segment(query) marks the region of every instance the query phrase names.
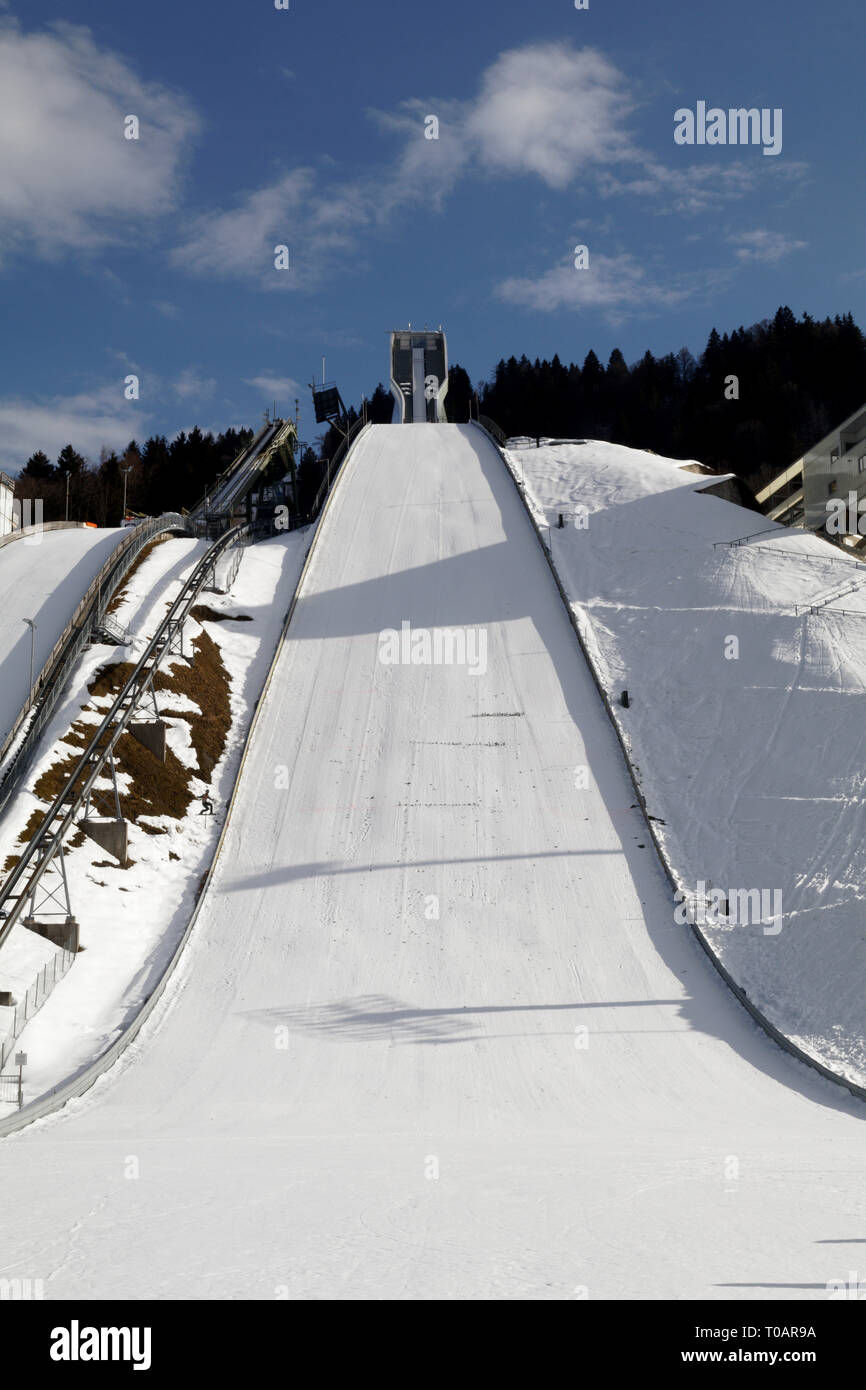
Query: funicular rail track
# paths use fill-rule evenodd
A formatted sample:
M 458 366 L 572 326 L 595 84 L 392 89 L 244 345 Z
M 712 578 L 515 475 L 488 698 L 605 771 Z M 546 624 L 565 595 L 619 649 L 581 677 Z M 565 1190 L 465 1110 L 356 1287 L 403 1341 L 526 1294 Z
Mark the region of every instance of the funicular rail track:
M 185 520 L 178 513 L 167 513 L 161 517 L 144 522 L 116 547 L 90 585 L 34 681 L 33 686 L 0 752 L 0 763 L 7 756 L 28 717 L 33 715 L 24 737 L 0 775 L 0 814 L 26 773 L 39 739 L 55 707 L 71 670 L 94 631 L 105 618 L 107 606 L 145 546 L 165 532 L 184 532 Z
M 91 794 L 106 765 L 112 762 L 114 748 L 135 714 L 144 695 L 153 692 L 153 677 L 164 657 L 175 649 L 187 616 L 223 553 L 245 537 L 251 528 L 242 524 L 232 528 L 210 546 L 186 581 L 103 720 L 6 881 L 0 888 L 0 949 L 30 901 L 31 915 L 35 915 L 36 896 L 41 880 L 53 865 L 66 883 L 63 862 L 63 843 L 81 809 L 88 806 Z

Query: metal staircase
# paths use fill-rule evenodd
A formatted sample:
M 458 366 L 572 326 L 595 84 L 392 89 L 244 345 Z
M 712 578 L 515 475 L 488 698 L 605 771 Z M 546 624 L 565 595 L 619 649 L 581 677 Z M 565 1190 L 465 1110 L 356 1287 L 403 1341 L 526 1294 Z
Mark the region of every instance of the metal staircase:
M 94 625 L 91 636 L 91 642 L 98 642 L 118 646 L 126 646 L 130 640 L 130 633 L 108 614 L 104 614 Z

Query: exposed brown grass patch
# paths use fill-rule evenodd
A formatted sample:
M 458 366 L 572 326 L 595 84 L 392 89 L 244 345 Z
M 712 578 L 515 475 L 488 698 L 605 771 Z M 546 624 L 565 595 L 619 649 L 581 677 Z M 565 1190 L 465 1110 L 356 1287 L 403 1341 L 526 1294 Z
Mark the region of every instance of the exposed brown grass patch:
M 45 815 L 45 810 L 37 807 L 31 814 L 19 838 L 20 843 L 27 844 L 32 840 L 43 820 Z M 21 856 L 15 853 L 8 855 L 3 865 L 3 875 L 10 873 L 17 865 Z
M 95 697 L 109 696 L 115 698 L 135 669 L 135 664 L 128 662 L 115 662 L 102 667 L 88 686 L 89 693 Z
M 47 809 L 37 808 L 31 814 L 19 838 L 19 842 L 23 845 L 29 843 L 33 838 L 44 819 Z M 83 830 L 77 830 L 64 847 L 67 850 L 77 848 L 84 844 L 87 838 Z M 17 865 L 20 859 L 20 854 L 10 854 L 4 862 L 2 871 L 4 875 L 10 873 Z
M 198 772 L 186 767 L 169 748 L 163 764 L 128 731 L 115 744 L 114 755 L 118 773 L 128 779 L 128 788 L 119 793 L 121 815 L 151 835 L 165 835 L 166 829 L 140 819 L 168 816 L 179 821 L 186 815 L 193 797 L 188 785 L 195 775 L 209 784 L 214 768 L 224 752 L 231 723 L 230 680 L 217 645 L 205 631 L 193 641 L 193 660 L 177 662 L 171 672 L 156 672 L 154 688 L 184 697 L 198 707 L 196 711 L 166 714 L 167 719 L 183 719 L 189 724 L 191 741 L 198 763 Z M 72 749 L 41 774 L 32 791 L 46 806 L 33 810 L 18 840 L 22 845 L 30 842 L 44 819 L 47 808 L 64 789 L 82 754 L 94 737 L 95 726 L 79 718 L 62 738 Z M 116 697 L 135 667 L 127 661 L 102 666 L 87 689 L 92 697 Z M 91 793 L 91 810 L 95 815 L 113 817 L 116 812 L 113 789 L 103 787 Z M 17 865 L 21 855 L 9 854 L 2 868 L 5 876 Z M 86 834 L 78 829 L 66 848 L 74 848 L 85 842 Z M 95 867 L 129 868 L 134 860 L 121 867 L 112 860 L 99 862 Z M 180 858 L 170 851 L 170 858 Z
M 195 605 L 191 610 L 191 616 L 198 621 L 225 622 L 223 621 L 251 622 L 255 620 L 249 615 L 236 613 L 220 612 L 205 604 Z
M 155 679 L 156 690 L 166 690 L 185 697 L 198 705 L 200 713 L 177 713 L 170 717 L 186 720 L 190 726 L 191 742 L 197 757 L 200 778 L 209 784 L 214 767 L 223 754 L 231 724 L 231 715 L 229 694 L 230 682 L 218 646 L 204 630 L 193 642 L 194 660 L 189 664 L 176 665 L 171 674 L 158 673 Z

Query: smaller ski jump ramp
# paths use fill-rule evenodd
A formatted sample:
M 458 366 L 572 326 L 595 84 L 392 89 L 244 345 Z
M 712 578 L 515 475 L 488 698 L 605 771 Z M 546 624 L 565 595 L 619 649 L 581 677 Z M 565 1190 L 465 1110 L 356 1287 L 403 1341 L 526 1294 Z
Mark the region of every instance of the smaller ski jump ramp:
M 31 632 L 24 619 L 32 619 L 36 625 L 33 658 L 34 677 L 40 672 L 88 588 L 115 547 L 130 533 L 122 528 L 81 528 L 42 531 L 0 547 L 0 742 L 2 746 L 28 698 L 30 687 Z

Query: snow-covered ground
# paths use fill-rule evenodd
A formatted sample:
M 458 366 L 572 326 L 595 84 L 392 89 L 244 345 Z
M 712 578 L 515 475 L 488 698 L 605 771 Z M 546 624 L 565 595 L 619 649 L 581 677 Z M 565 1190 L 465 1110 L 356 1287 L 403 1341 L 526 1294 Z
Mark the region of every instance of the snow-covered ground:
M 108 1046 L 139 1009 L 171 955 L 191 913 L 197 886 L 212 855 L 237 767 L 240 749 L 305 556 L 304 535 L 297 533 L 246 548 L 231 594 L 204 593 L 200 602 L 217 613 L 242 614 L 251 621 L 188 621 L 183 646 L 188 654 L 203 625 L 217 644 L 231 683 L 232 726 L 225 751 L 210 783 L 217 814 L 203 817 L 195 800 L 181 820 L 167 815 L 148 817 L 146 823 L 165 833 L 149 834 L 139 824 L 129 826 L 130 868 L 122 869 L 90 838 L 67 852 L 66 861 L 74 910 L 81 925 L 82 954 L 19 1039 L 28 1056 L 26 1099 L 32 1100 L 82 1069 Z M 42 754 L 0 824 L 0 859 L 15 850 L 18 833 L 38 803 L 30 789 L 61 754 L 81 751 L 61 741 L 74 720 L 82 718 L 95 728 L 111 703 L 111 697 L 89 698 L 87 686 L 105 662 L 136 659 L 208 543 L 174 538 L 157 545 L 126 584 L 114 616 L 133 638 L 128 648 L 93 647 L 84 655 L 42 740 Z M 17 999 L 56 949 L 18 923 L 0 956 L 0 988 L 12 988 Z M 168 748 L 194 773 L 198 770 L 188 723 L 171 715 L 195 707 L 178 695 L 162 691 L 157 698 L 166 723 Z M 193 776 L 190 789 L 199 796 L 208 783 Z M 162 667 L 170 673 L 180 662 L 172 657 Z M 0 1028 L 12 1011 L 0 1008 Z M 9 1104 L 0 1106 L 0 1115 L 13 1112 Z
M 862 1104 L 780 1051 L 734 1000 L 688 931 L 673 921 L 671 893 L 638 813 L 618 745 L 519 497 L 491 445 L 470 426 L 371 427 L 347 459 L 251 744 L 216 874 L 175 977 L 118 1065 L 65 1111 L 0 1143 L 1 1276 L 44 1278 L 46 1297 L 327 1298 L 824 1298 L 828 1279 L 848 1280 L 850 1242 L 866 1238 L 862 1183 L 866 1146 Z M 380 633 L 417 629 L 469 629 L 484 665 L 383 664 Z M 657 547 L 672 554 L 682 539 L 674 523 Z M 731 512 L 707 497 L 694 502 L 710 516 Z
M 626 687 L 630 707 L 617 709 L 659 834 L 684 889 L 765 890 L 782 907 L 778 922 L 707 922 L 703 932 L 739 985 L 782 1032 L 834 1071 L 866 1086 L 866 1006 L 864 1002 L 866 867 L 866 750 L 854 713 L 866 687 L 866 567 L 815 536 L 775 526 L 759 515 L 699 491 L 716 481 L 649 453 L 591 441 L 513 448 L 508 458 L 550 530 L 553 557 L 607 690 L 615 697 Z M 716 543 L 757 533 L 753 541 L 734 548 Z M 816 615 L 802 610 L 828 600 Z
M 37 676 L 93 579 L 121 539 L 127 534 L 122 528 L 47 530 L 0 547 L 0 746 L 3 745 L 29 694 L 31 634 L 23 619 L 36 620 L 33 671 Z

